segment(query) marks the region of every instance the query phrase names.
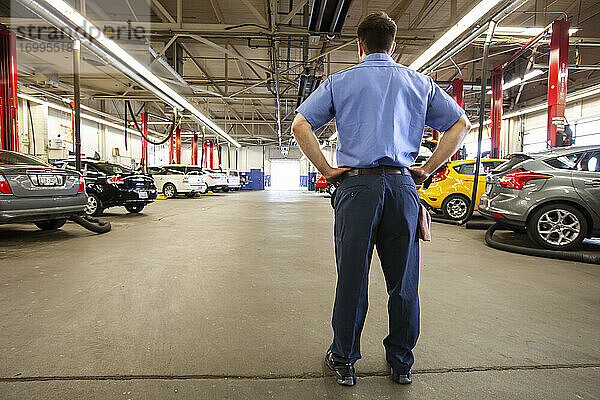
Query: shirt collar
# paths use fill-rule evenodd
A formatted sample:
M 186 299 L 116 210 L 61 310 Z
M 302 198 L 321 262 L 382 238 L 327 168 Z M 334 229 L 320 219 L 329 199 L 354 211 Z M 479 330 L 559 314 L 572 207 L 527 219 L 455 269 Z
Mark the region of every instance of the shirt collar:
M 386 53 L 381 53 L 377 52 L 379 53 L 373 53 L 366 56 L 361 63 L 369 61 L 389 61 L 393 62 L 394 61 L 392 57 Z

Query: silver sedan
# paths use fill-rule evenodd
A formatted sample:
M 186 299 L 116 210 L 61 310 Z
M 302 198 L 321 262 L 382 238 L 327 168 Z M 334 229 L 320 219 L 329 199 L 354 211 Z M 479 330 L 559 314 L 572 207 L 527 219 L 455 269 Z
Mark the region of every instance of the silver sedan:
M 31 156 L 16 152 L 4 150 L 0 150 L 0 224 L 28 222 L 32 222 L 43 230 L 52 230 L 60 228 L 70 216 L 83 214 L 87 201 L 84 178 L 78 172 L 61 169 L 53 167 L 41 160 Z

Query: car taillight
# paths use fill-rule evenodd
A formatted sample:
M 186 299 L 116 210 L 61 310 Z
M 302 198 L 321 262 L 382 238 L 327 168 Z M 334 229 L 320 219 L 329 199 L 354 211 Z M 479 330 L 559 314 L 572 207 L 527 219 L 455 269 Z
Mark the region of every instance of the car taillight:
M 12 191 L 10 187 L 8 182 L 3 173 L 0 172 L 0 193 L 5 194 L 12 194 Z
M 529 171 L 522 168 L 518 169 L 508 173 L 501 178 L 499 182 L 502 187 L 520 190 L 527 182 L 531 180 L 542 179 L 547 179 L 552 178 L 552 175 L 538 173 Z
M 78 193 L 84 192 L 85 188 L 85 181 L 82 175 L 79 176 Z
M 114 176 L 107 178 L 107 182 L 110 183 L 123 183 L 123 179 L 122 176 L 118 175 L 117 175 L 115 176 Z
M 188 177 L 184 177 L 183 179 L 183 183 L 187 183 L 185 184 L 189 183 L 189 178 Z
M 444 180 L 448 177 L 449 173 L 449 169 L 446 169 L 442 171 L 433 176 L 433 177 L 431 182 L 433 183 L 438 182 Z
M 219 179 L 219 176 L 217 176 L 209 175 L 210 178 L 215 179 Z

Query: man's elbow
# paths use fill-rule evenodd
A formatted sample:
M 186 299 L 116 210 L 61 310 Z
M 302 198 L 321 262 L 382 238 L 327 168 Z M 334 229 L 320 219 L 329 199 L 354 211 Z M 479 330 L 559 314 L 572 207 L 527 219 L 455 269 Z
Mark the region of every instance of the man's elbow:
M 461 120 L 463 123 L 464 124 L 463 129 L 465 132 L 466 133 L 470 132 L 472 128 L 472 125 L 468 118 L 464 115 L 463 116 L 461 119 Z

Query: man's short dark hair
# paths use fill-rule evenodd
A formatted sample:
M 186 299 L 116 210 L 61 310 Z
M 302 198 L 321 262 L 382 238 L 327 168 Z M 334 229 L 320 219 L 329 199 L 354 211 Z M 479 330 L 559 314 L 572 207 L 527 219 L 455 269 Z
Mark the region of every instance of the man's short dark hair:
M 385 12 L 381 11 L 379 12 L 371 13 L 359 24 L 357 33 L 359 40 L 362 44 L 366 53 L 389 52 L 395 39 L 397 28 L 396 24 Z

